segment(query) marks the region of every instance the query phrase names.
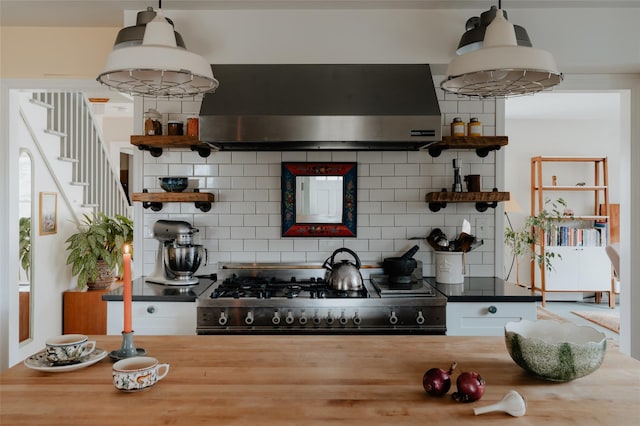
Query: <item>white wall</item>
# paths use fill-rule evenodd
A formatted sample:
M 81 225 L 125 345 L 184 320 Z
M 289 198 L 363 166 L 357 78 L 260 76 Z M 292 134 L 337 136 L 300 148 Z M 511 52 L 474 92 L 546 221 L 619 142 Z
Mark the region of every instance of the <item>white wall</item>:
M 62 333 L 62 292 L 72 286 L 69 272 L 66 263 L 65 241 L 76 228 L 75 220 L 70 210 L 60 195 L 60 191 L 41 156 L 37 146 L 19 115 L 17 107 L 21 95 L 17 90 L 10 93 L 11 103 L 11 124 L 10 139 L 15 142 L 11 146 L 11 157 L 22 148 L 30 152 L 34 162 L 32 166 L 34 174 L 33 210 L 36 216 L 32 218 L 33 223 L 32 246 L 32 326 L 32 339 L 20 345 L 12 345 L 8 355 L 8 361 L 10 365 L 19 361 L 43 348 L 46 338 Z M 39 235 L 38 223 L 39 197 L 40 192 L 53 192 L 58 194 L 57 205 L 57 233 L 52 235 Z M 18 223 L 18 203 L 10 203 L 8 223 Z M 9 248 L 17 252 L 18 233 L 11 227 L 9 235 Z M 8 296 L 17 300 L 17 280 L 3 284 L 9 287 Z M 8 328 L 8 342 L 18 342 L 18 326 Z M 13 303 L 8 308 L 10 317 L 17 317 L 19 304 Z M 9 268 L 13 276 L 17 277 L 17 265 L 10 263 Z M 17 193 L 17 177 L 10 190 L 10 194 Z M 11 170 L 17 169 L 14 163 L 10 165 Z
M 609 166 L 609 203 L 620 203 L 621 184 L 620 167 L 622 143 L 620 109 L 616 118 L 608 118 L 609 111 L 602 111 L 602 118 L 586 117 L 581 119 L 574 116 L 571 102 L 566 102 L 561 91 L 537 95 L 538 99 L 528 98 L 516 98 L 506 101 L 506 133 L 509 137 L 510 143 L 505 152 L 505 174 L 509 177 L 505 187 L 522 208 L 522 212 L 512 212 L 508 213 L 515 229 L 519 228 L 531 211 L 531 189 L 530 159 L 534 156 L 584 156 L 607 157 Z M 558 176 L 558 185 L 574 185 L 578 182 L 593 183 L 593 166 L 589 164 L 568 165 L 564 163 L 559 165 L 545 164 L 543 172 L 544 183 L 550 186 L 552 174 Z M 555 200 L 559 196 L 565 199 L 576 214 L 593 214 L 593 194 L 565 192 L 557 194 L 546 192 L 545 197 Z M 527 103 L 531 104 L 532 115 L 528 118 L 519 115 L 515 118 L 510 118 L 510 106 L 514 103 L 522 103 L 525 110 Z M 553 104 L 560 110 L 556 116 L 549 117 L 542 111 L 544 118 L 536 108 L 540 103 L 540 98 L 544 98 L 549 104 Z M 530 263 L 520 260 L 520 282 L 530 284 Z M 504 263 L 509 268 L 511 256 L 507 249 L 506 255 L 510 259 Z M 620 99 L 620 94 L 613 92 L 608 95 Z M 586 98 L 584 102 L 597 102 L 597 97 L 592 99 Z M 511 279 L 515 282 L 515 274 Z

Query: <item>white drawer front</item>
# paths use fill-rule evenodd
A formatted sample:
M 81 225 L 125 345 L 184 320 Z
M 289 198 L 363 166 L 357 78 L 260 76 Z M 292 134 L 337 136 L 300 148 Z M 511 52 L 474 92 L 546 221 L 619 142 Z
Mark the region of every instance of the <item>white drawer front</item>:
M 502 302 L 498 303 L 486 302 L 472 302 L 468 303 L 456 302 L 448 302 L 446 315 L 447 331 L 447 335 L 474 336 L 499 336 L 504 335 L 504 326 L 507 322 L 514 321 L 520 321 L 521 319 L 536 320 L 536 302 Z
M 192 335 L 196 334 L 196 309 L 195 302 L 132 302 L 132 327 L 135 334 L 140 335 Z M 107 334 L 119 334 L 122 332 L 124 315 L 122 302 L 108 302 L 107 311 Z

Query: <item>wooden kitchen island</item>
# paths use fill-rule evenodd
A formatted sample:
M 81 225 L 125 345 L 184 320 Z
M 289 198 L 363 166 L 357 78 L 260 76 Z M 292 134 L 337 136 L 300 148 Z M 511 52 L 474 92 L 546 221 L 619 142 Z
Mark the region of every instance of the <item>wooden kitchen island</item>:
M 169 375 L 153 388 L 137 393 L 121 393 L 113 387 L 111 373 L 112 362 L 108 357 L 89 367 L 67 372 L 46 373 L 29 369 L 21 363 L 1 373 L 1 425 L 162 425 L 166 424 L 201 425 L 296 425 L 319 424 L 352 425 L 462 424 L 559 425 L 635 425 L 640 417 L 640 362 L 620 353 L 616 344 L 610 340 L 604 363 L 595 373 L 568 383 L 552 383 L 529 376 L 513 362 L 507 353 L 503 337 L 395 336 L 135 336 L 135 343 L 156 358 L 171 365 Z M 431 367 L 448 368 L 452 360 L 459 362 L 457 372 L 478 371 L 488 383 L 484 397 L 475 403 L 456 403 L 450 397 L 456 386 L 443 398 L 429 397 L 422 388 L 422 374 Z M 519 419 L 497 412 L 474 417 L 473 408 L 496 402 L 510 389 L 518 390 L 527 400 L 527 414 Z M 109 351 L 120 348 L 120 336 L 95 336 L 97 347 Z

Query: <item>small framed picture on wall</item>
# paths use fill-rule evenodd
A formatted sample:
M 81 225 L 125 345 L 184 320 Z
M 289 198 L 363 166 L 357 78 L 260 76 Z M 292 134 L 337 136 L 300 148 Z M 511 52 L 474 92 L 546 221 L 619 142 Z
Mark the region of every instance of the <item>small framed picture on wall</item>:
M 57 233 L 57 193 L 45 192 L 40 192 L 39 228 L 40 235 L 49 235 Z

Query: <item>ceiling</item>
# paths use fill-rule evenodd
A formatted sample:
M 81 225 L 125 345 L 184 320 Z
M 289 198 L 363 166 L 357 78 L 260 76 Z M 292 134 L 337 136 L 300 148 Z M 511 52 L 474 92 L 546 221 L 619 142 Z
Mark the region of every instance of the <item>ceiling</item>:
M 5 26 L 86 26 L 117 27 L 122 25 L 124 21 L 123 11 L 128 10 L 139 11 L 151 6 L 155 8 L 160 4 L 158 0 L 37 0 L 1 0 L 0 5 L 0 25 Z M 162 4 L 162 9 L 173 10 L 260 9 L 471 9 L 475 11 L 485 11 L 493 4 L 499 4 L 496 0 L 278 0 L 165 0 Z M 505 9 L 530 8 L 591 8 L 640 7 L 640 0 L 505 0 L 504 5 Z

